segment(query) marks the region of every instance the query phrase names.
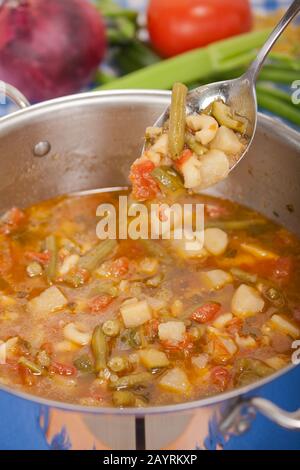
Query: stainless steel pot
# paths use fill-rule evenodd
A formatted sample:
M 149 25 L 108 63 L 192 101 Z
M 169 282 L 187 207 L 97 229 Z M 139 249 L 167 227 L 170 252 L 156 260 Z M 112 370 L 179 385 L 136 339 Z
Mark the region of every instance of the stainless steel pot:
M 171 96 L 166 92 L 142 91 L 124 91 L 89 93 L 58 99 L 30 107 L 25 97 L 10 86 L 6 94 L 24 109 L 0 119 L 0 212 L 14 205 L 24 206 L 65 193 L 83 191 L 101 187 L 123 186 L 127 184 L 127 177 L 130 164 L 140 151 L 145 127 L 155 121 L 169 102 Z M 257 410 L 281 426 L 291 429 L 300 429 L 300 411 L 289 413 L 256 395 L 259 388 L 291 370 L 291 366 L 267 378 L 249 386 L 213 397 L 183 404 L 143 409 L 127 409 L 89 408 L 45 400 L 17 392 L 5 386 L 0 387 L 2 391 L 40 404 L 51 416 L 52 429 L 47 430 L 49 435 L 64 425 L 68 432 L 74 448 L 91 448 L 130 449 L 145 447 L 149 449 L 174 448 L 188 449 L 197 446 L 207 448 L 206 438 L 213 429 L 216 446 L 231 434 L 245 432 Z M 238 166 L 226 181 L 210 190 L 211 194 L 231 199 L 251 207 L 272 219 L 280 222 L 300 236 L 300 139 L 299 134 L 273 119 L 260 115 L 256 138 L 249 154 Z M 197 437 L 190 439 L 197 432 Z

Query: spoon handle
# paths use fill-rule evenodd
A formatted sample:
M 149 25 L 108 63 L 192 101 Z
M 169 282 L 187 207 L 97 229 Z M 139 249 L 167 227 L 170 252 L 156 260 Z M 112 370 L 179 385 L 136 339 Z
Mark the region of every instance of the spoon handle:
M 269 53 L 275 43 L 295 16 L 299 13 L 300 9 L 300 0 L 294 0 L 285 14 L 273 31 L 268 39 L 262 48 L 259 52 L 256 58 L 246 73 L 247 78 L 253 82 L 256 82 L 259 72 Z

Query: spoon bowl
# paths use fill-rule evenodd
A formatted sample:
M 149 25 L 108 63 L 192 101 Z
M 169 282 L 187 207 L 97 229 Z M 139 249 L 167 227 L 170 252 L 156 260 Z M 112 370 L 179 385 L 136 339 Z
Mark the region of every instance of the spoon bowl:
M 238 160 L 231 160 L 231 171 L 243 157 L 247 153 L 248 149 L 251 144 L 255 134 L 257 122 L 257 101 L 254 82 L 249 78 L 247 73 L 236 79 L 213 83 L 199 87 L 189 92 L 187 96 L 187 115 L 197 113 L 202 111 L 215 101 L 222 101 L 229 105 L 235 111 L 235 115 L 242 118 L 246 123 L 246 127 L 245 136 L 248 144 Z M 169 118 L 169 107 L 159 118 L 153 126 L 162 127 Z
M 202 112 L 211 104 L 216 101 L 222 101 L 232 109 L 237 117 L 240 116 L 246 124 L 246 129 L 244 135 L 247 144 L 243 152 L 238 159 L 235 159 L 230 162 L 230 172 L 238 164 L 248 151 L 255 134 L 257 122 L 257 101 L 255 85 L 260 70 L 273 46 L 278 39 L 292 20 L 300 12 L 300 0 L 294 0 L 285 14 L 273 31 L 270 36 L 245 74 L 238 78 L 214 83 L 202 86 L 192 90 L 187 94 L 186 107 L 187 115 Z M 163 127 L 170 115 L 170 107 L 158 118 L 154 125 L 156 127 Z

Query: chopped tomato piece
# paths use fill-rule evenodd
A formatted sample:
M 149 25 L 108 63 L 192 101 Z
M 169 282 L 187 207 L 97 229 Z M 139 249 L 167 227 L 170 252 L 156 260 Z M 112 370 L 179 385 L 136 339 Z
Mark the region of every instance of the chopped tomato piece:
M 225 368 L 220 366 L 217 366 L 212 369 L 210 377 L 213 384 L 217 386 L 220 391 L 225 391 L 228 386 L 230 379 L 230 375 L 229 371 Z
M 49 373 L 52 374 L 56 374 L 64 376 L 72 376 L 76 375 L 77 371 L 76 368 L 70 365 L 61 364 L 61 363 L 53 361 L 51 364 L 51 366 L 49 368 Z
M 35 261 L 43 265 L 48 263 L 50 260 L 50 253 L 46 252 L 41 253 L 37 252 L 32 252 L 30 251 L 25 253 L 26 258 L 27 258 L 32 261 Z
M 47 342 L 43 344 L 42 343 L 41 350 L 45 351 L 48 355 L 51 355 L 53 352 L 53 345 L 51 343 Z
M 140 201 L 144 201 L 153 199 L 157 196 L 160 191 L 158 185 L 154 179 L 151 174 L 155 167 L 154 163 L 148 160 L 136 163 L 131 167 L 130 178 L 133 188 L 133 197 Z
M 129 259 L 126 257 L 121 257 L 112 262 L 112 264 L 110 270 L 111 274 L 116 277 L 121 277 L 125 276 L 128 272 L 129 268 Z
M 162 341 L 161 343 L 164 349 L 170 352 L 184 352 L 187 356 L 193 350 L 194 346 L 194 342 L 190 335 L 186 334 L 184 340 L 180 342 L 175 343 L 170 341 Z
M 4 215 L 4 216 L 0 222 L 0 230 L 5 234 L 9 234 L 19 229 L 24 223 L 26 219 L 25 213 L 21 210 L 18 208 L 14 207 Z
M 36 377 L 28 368 L 21 365 L 19 365 L 18 368 L 20 377 L 23 384 L 27 386 L 33 386 L 36 382 L 37 381 Z
M 239 334 L 243 326 L 243 320 L 242 320 L 238 318 L 234 318 L 227 324 L 226 329 L 230 335 L 235 336 L 236 333 Z
M 266 278 L 278 283 L 283 284 L 288 284 L 290 281 L 293 273 L 294 265 L 292 258 L 288 257 L 281 257 L 275 260 L 266 260 L 260 261 L 251 266 L 245 266 L 245 271 L 248 270 L 257 274 L 261 277 Z M 242 270 L 244 267 L 241 266 Z
M 212 321 L 215 317 L 220 311 L 221 310 L 221 306 L 219 303 L 215 302 L 209 302 L 204 304 L 198 308 L 192 313 L 191 318 L 193 320 L 197 322 L 198 323 L 206 323 Z
M 91 299 L 88 303 L 89 308 L 92 314 L 93 313 L 94 314 L 103 312 L 111 303 L 114 299 L 113 297 L 109 295 L 104 294 L 95 297 Z
M 185 150 L 184 150 L 181 156 L 176 160 L 175 165 L 178 170 L 180 170 L 185 163 L 192 157 L 193 153 L 191 150 L 187 149 Z

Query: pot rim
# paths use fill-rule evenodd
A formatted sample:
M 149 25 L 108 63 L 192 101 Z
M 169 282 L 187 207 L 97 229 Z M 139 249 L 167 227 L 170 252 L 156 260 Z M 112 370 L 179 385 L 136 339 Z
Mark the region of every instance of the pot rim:
M 215 405 L 219 403 L 230 399 L 237 398 L 267 384 L 297 367 L 292 364 L 261 380 L 237 389 L 235 389 L 202 399 L 169 405 L 165 405 L 141 408 L 134 408 L 122 409 L 110 407 L 92 407 L 50 400 L 14 389 L 0 383 L 0 392 L 5 392 L 22 399 L 41 405 L 74 412 L 108 415 L 141 416 L 189 411 L 198 408 Z M 139 98 L 145 101 L 145 96 L 150 101 L 154 98 L 167 101 L 170 97 L 171 93 L 167 91 L 153 90 L 144 90 L 135 89 L 131 90 L 124 90 L 102 91 L 82 93 L 47 101 L 27 107 L 0 118 L 0 132 L 1 126 L 17 121 L 30 114 L 34 115 L 40 111 L 54 109 L 63 105 L 78 103 L 102 98 L 111 99 L 113 103 L 118 99 L 133 97 Z M 299 140 L 299 132 L 291 128 L 284 123 L 271 117 L 258 113 L 258 123 L 295 147 L 300 149 Z

